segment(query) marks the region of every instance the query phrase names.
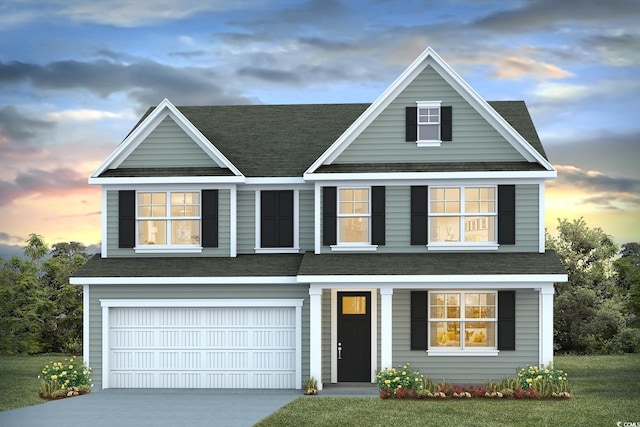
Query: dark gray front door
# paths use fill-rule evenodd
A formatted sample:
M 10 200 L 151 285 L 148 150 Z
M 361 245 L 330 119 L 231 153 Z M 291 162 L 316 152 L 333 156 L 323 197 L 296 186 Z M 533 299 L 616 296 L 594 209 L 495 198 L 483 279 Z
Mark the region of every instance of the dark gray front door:
M 338 382 L 370 382 L 371 376 L 371 292 L 337 292 L 338 304 L 337 328 L 338 336 Z

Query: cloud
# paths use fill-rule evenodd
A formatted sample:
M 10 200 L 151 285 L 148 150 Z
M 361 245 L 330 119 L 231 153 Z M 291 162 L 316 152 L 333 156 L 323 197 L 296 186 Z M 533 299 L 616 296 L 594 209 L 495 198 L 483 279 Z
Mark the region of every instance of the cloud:
M 9 84 L 28 83 L 37 88 L 51 90 L 63 90 L 84 89 L 102 97 L 121 92 L 127 93 L 144 108 L 158 103 L 166 97 L 178 104 L 200 105 L 205 104 L 229 104 L 252 103 L 257 100 L 243 96 L 229 84 L 227 79 L 213 68 L 177 67 L 150 61 L 142 61 L 130 64 L 126 64 L 105 60 L 86 62 L 74 60 L 63 60 L 42 65 L 33 63 L 16 62 L 0 63 L 0 84 Z
M 13 181 L 0 180 L 0 206 L 8 205 L 18 199 L 36 196 L 57 196 L 68 195 L 70 191 L 86 191 L 88 188 L 86 177 L 73 170 L 66 168 L 60 168 L 48 171 L 39 169 L 32 169 L 26 172 L 21 172 L 15 177 Z
M 558 178 L 547 185 L 552 188 L 572 189 L 590 195 L 582 198 L 582 203 L 596 205 L 602 208 L 613 210 L 623 210 L 627 207 L 640 207 L 640 179 L 632 177 L 606 175 L 598 171 L 591 170 L 587 171 L 571 165 L 554 165 L 558 172 Z
M 91 109 L 75 109 L 73 110 L 65 110 L 47 113 L 45 117 L 53 121 L 64 121 L 87 122 L 96 121 L 106 119 L 131 119 L 135 118 L 130 112 L 122 113 L 116 113 Z
M 30 118 L 22 114 L 13 106 L 6 106 L 0 110 L 0 148 L 3 140 L 8 142 L 17 140 L 28 141 L 33 141 L 43 132 L 50 131 L 56 124 L 51 121 L 39 120 Z

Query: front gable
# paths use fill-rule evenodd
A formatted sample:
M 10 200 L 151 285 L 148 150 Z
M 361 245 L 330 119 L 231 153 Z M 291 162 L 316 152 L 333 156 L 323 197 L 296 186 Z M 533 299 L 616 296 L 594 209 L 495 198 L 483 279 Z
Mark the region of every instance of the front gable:
M 89 184 L 106 184 L 132 182 L 138 180 L 149 180 L 169 178 L 175 180 L 175 176 L 206 176 L 210 180 L 232 182 L 244 179 L 241 172 L 169 101 L 165 99 L 142 120 L 120 145 L 89 178 Z
M 305 173 L 305 179 L 320 178 L 315 173 L 328 172 L 327 167 L 343 164 L 393 164 L 446 163 L 521 162 L 533 164 L 533 169 L 542 169 L 544 177 L 550 178 L 555 177 L 555 171 L 543 154 L 535 148 L 502 116 L 483 99 L 448 65 L 431 48 L 427 48 L 326 151 L 316 161 Z M 416 107 L 420 101 L 429 102 L 434 101 L 443 107 L 451 108 L 453 119 L 453 138 L 446 137 L 436 146 L 420 146 L 414 142 L 407 142 L 407 107 Z

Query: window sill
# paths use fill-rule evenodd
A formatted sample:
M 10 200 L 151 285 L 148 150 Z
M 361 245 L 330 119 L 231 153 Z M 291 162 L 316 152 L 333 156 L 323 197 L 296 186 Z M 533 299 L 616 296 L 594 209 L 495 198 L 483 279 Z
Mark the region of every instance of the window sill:
M 158 254 L 181 253 L 202 253 L 203 248 L 199 246 L 187 246 L 183 247 L 171 246 L 141 246 L 133 248 L 136 254 Z
M 256 254 L 272 254 L 276 253 L 285 254 L 296 254 L 300 252 L 300 248 L 289 248 L 284 247 L 280 248 L 254 248 Z
M 439 140 L 437 141 L 416 141 L 417 148 L 418 147 L 440 147 L 441 145 L 441 141 Z
M 492 349 L 488 350 L 475 350 L 471 351 L 467 350 L 452 350 L 448 351 L 439 349 L 435 349 L 433 350 L 427 350 L 428 356 L 440 357 L 441 356 L 479 356 L 483 357 L 485 356 L 494 357 L 499 355 L 499 350 Z
M 361 245 L 330 245 L 331 251 L 338 252 L 345 251 L 343 252 L 353 251 L 351 252 L 360 251 L 376 251 L 378 246 L 379 245 L 369 245 L 363 244 Z
M 432 251 L 458 251 L 462 250 L 467 251 L 497 251 L 500 245 L 493 243 L 474 244 L 464 243 L 452 243 L 454 244 L 443 243 L 433 244 L 427 244 L 427 250 Z

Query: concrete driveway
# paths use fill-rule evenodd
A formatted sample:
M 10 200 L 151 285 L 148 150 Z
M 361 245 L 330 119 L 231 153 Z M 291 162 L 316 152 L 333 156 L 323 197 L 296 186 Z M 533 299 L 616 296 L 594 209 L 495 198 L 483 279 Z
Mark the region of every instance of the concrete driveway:
M 260 420 L 296 398 L 302 396 L 301 390 L 142 390 L 120 390 L 99 391 L 86 395 L 54 401 L 30 407 L 0 412 L 0 427 L 41 427 L 47 425 L 87 425 L 95 427 L 128 426 L 182 426 L 187 427 L 204 426 L 229 427 L 240 426 L 244 427 L 251 426 Z

